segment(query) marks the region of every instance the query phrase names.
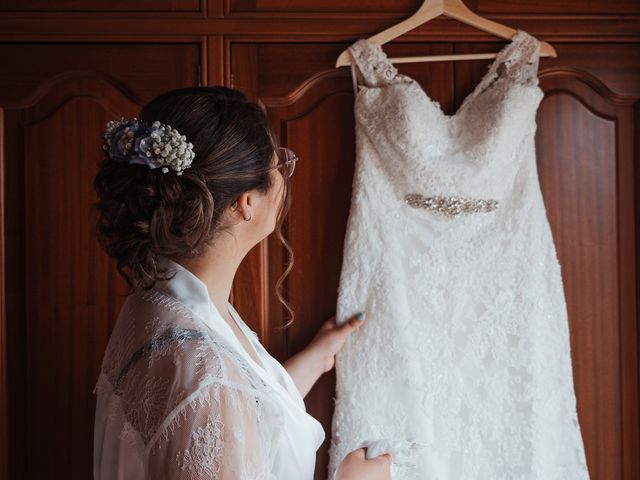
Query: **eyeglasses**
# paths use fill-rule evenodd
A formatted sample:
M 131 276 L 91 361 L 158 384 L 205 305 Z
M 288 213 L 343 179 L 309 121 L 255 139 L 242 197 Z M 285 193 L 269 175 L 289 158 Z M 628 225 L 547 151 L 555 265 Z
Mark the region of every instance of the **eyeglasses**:
M 287 178 L 292 177 L 298 157 L 293 150 L 285 147 L 279 147 L 278 152 L 278 165 L 272 168 L 282 168 L 282 174 Z

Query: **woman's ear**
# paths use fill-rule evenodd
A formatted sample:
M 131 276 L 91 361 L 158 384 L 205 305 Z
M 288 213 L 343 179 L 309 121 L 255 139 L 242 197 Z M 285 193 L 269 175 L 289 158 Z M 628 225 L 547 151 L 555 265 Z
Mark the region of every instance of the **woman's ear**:
M 253 214 L 253 205 L 254 201 L 253 196 L 250 192 L 244 192 L 231 204 L 229 208 L 230 208 L 232 215 L 243 218 L 245 220 L 250 220 Z

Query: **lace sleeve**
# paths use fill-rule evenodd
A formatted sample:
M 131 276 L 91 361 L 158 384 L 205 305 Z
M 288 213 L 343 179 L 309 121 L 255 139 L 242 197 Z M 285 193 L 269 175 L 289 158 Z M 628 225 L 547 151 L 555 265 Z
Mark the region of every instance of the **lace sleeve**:
M 262 420 L 261 401 L 251 389 L 244 389 L 239 386 L 215 382 L 197 391 L 183 403 L 165 423 L 149 457 L 149 478 L 220 480 L 253 480 L 272 479 L 271 472 L 273 457 L 273 432 L 269 432 Z
M 103 364 L 96 418 L 98 445 L 95 457 L 96 478 L 134 478 L 180 480 L 270 480 L 282 434 L 283 406 L 272 390 L 235 350 L 220 336 L 214 334 L 185 308 L 176 302 L 152 290 L 129 299 L 110 340 Z

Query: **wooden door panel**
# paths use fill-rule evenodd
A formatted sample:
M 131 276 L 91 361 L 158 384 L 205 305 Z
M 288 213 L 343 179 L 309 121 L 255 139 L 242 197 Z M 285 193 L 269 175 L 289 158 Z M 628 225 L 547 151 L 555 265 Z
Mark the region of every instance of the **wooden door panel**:
M 61 60 L 54 75 L 48 62 L 40 71 L 30 63 L 19 65 L 19 57 L 0 58 L 4 65 L 16 63 L 10 78 L 33 82 L 38 88 L 30 89 L 6 79 L 2 94 L 2 137 L 5 227 L 6 336 L 6 373 L 8 389 L 8 413 L 9 479 L 53 478 L 86 479 L 92 476 L 94 398 L 93 393 L 106 344 L 124 299 L 125 283 L 117 273 L 114 262 L 102 251 L 95 237 L 96 212 L 91 208 L 95 198 L 92 182 L 102 155 L 101 135 L 108 120 L 137 116 L 142 103 L 169 89 L 197 84 L 196 74 L 199 55 L 198 46 L 186 45 L 170 52 L 179 53 L 185 69 L 176 78 L 170 75 L 161 63 L 135 72 L 129 67 L 124 72 L 112 71 L 103 63 L 101 72 L 87 69 L 87 65 L 100 65 L 100 58 L 83 58 L 75 48 L 34 45 L 32 53 L 25 47 L 20 52 L 34 55 L 45 49 Z M 132 53 L 131 47 L 105 45 L 99 50 L 109 54 L 101 59 Z
M 638 449 L 637 419 L 638 415 L 638 344 L 627 340 L 637 338 L 637 321 L 635 295 L 635 235 L 631 226 L 634 221 L 634 191 L 633 119 L 633 99 L 620 103 L 602 83 L 592 85 L 592 76 L 567 75 L 557 70 L 542 76 L 542 82 L 546 95 L 538 115 L 537 151 L 541 186 L 561 265 L 569 315 L 574 376 L 579 415 L 592 478 L 632 478 L 638 467 L 637 459 L 630 453 Z
M 0 106 L 7 108 L 37 101 L 44 89 L 54 90 L 56 86 L 46 83 L 80 76 L 100 78 L 114 85 L 137 104 L 144 104 L 167 89 L 177 88 L 181 86 L 198 84 L 198 68 L 201 51 L 198 43 L 114 43 L 80 44 L 68 42 L 55 43 L 18 43 L 10 44 L 0 43 L 0 59 L 2 67 L 0 78 Z

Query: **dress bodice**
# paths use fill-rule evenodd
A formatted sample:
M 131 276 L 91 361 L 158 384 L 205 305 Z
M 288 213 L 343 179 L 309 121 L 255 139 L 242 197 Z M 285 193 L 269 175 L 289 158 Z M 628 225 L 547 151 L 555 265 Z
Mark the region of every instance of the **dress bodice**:
M 379 45 L 363 39 L 350 46 L 359 85 L 355 103 L 355 116 L 363 134 L 362 141 L 373 140 L 382 160 L 381 164 L 375 166 L 376 173 L 391 177 L 396 188 L 396 198 L 403 198 L 412 191 L 426 196 L 455 195 L 476 198 L 493 198 L 499 200 L 509 188 L 518 170 L 522 143 L 533 138 L 537 108 L 543 96 L 537 77 L 540 42 L 523 30 L 518 30 L 509 43 L 502 48 L 475 89 L 466 97 L 455 114 L 446 116 L 438 102 L 432 100 L 415 80 L 398 72 Z M 392 158 L 402 158 L 402 164 L 395 163 Z

